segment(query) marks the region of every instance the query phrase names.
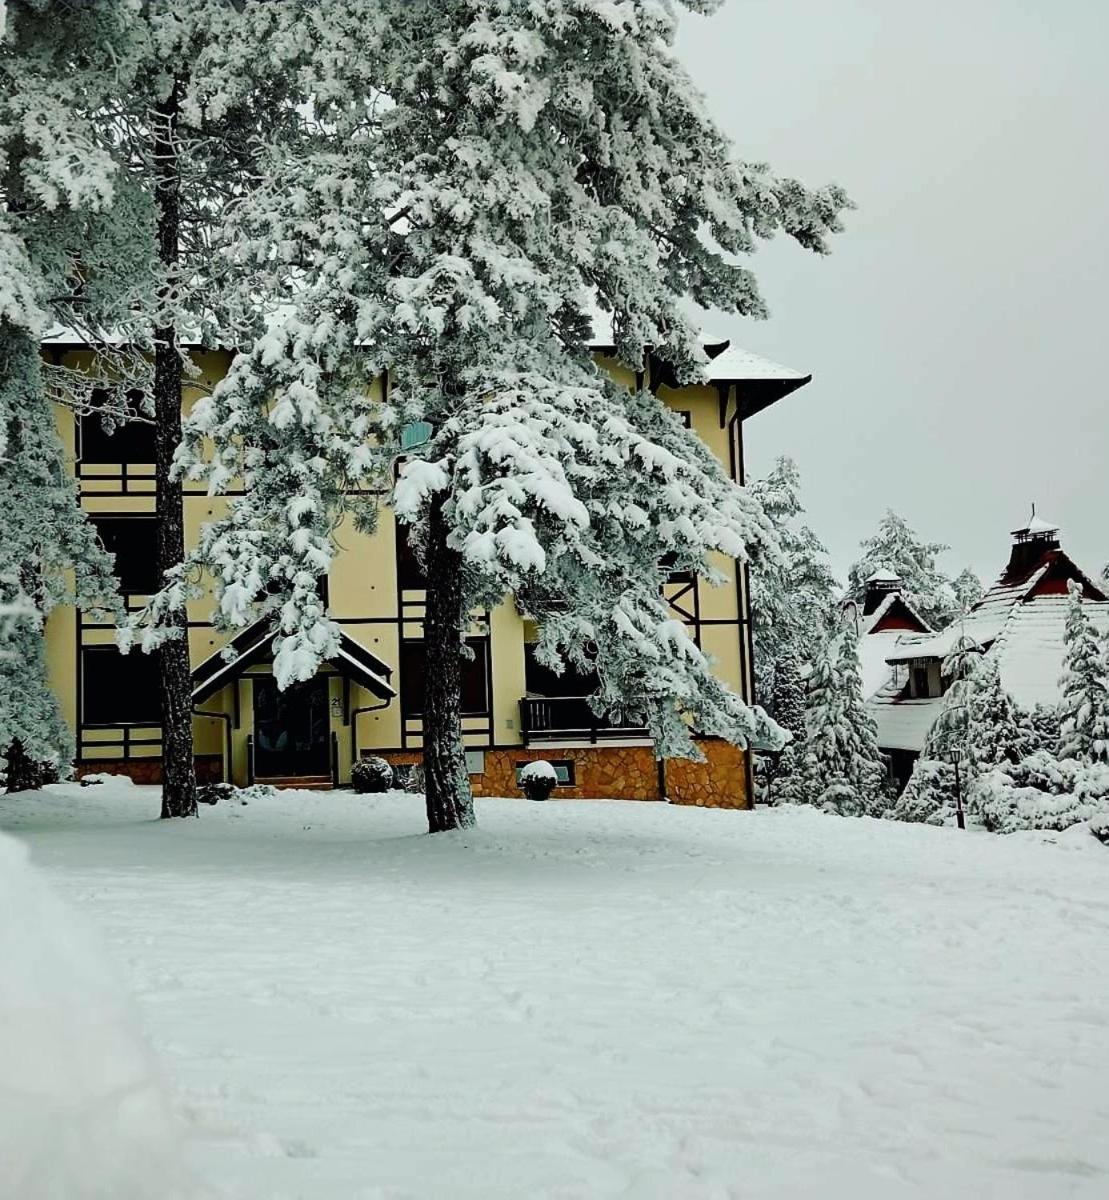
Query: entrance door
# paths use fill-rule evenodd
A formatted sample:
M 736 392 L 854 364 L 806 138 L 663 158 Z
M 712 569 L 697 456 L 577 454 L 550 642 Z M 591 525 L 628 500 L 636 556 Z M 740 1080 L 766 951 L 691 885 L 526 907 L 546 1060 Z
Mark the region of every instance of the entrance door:
M 330 772 L 328 690 L 326 676 L 296 684 L 281 692 L 271 677 L 253 677 L 254 728 L 254 774 L 257 779 L 314 776 L 327 776 Z

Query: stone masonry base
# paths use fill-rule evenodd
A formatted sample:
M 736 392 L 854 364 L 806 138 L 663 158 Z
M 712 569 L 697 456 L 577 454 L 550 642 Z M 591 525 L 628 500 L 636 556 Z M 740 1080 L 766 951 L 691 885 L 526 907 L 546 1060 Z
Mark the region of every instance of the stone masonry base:
M 538 760 L 572 764 L 573 784 L 557 786 L 551 798 L 583 799 L 606 798 L 629 800 L 667 801 L 678 804 L 720 808 L 745 809 L 751 807 L 747 755 L 725 741 L 703 740 L 698 743 L 707 760 L 701 764 L 681 759 L 669 759 L 660 767 L 651 746 L 531 747 L 484 749 L 484 773 L 470 777 L 475 796 L 521 796 L 516 780 L 516 768 L 525 763 Z M 379 755 L 395 765 L 419 763 L 420 752 L 383 752 Z
M 160 784 L 162 780 L 162 765 L 160 757 L 148 758 L 88 760 L 76 766 L 75 775 L 78 779 L 90 774 L 102 773 L 129 776 L 135 784 Z M 222 781 L 223 772 L 221 755 L 197 755 L 195 759 L 197 780 L 201 783 Z

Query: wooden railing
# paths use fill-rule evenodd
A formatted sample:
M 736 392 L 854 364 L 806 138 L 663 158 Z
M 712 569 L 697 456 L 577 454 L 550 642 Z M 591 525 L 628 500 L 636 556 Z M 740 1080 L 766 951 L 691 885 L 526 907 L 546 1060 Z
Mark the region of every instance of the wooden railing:
M 616 725 L 606 718 L 598 717 L 593 711 L 586 697 L 527 697 L 520 700 L 521 728 L 525 745 L 535 741 L 586 740 L 594 744 L 600 740 L 616 738 L 645 737 L 647 732 L 643 727 Z

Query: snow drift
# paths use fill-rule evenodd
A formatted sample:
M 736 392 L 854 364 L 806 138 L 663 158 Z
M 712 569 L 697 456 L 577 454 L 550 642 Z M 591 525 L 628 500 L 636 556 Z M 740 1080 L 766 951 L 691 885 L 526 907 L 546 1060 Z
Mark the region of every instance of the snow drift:
M 134 1019 L 106 966 L 97 941 L 79 918 L 51 893 L 29 865 L 24 847 L 0 834 L 0 1194 L 24 1200 L 148 1200 L 155 1195 L 170 1200 L 197 1193 L 186 1186 L 169 1111 L 150 1054 L 134 1029 Z

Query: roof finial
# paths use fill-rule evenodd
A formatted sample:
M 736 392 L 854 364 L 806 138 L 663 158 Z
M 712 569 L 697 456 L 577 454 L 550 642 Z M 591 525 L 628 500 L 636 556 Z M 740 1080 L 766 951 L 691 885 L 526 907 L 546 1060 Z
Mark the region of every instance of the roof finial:
M 1031 501 L 1031 512 L 1029 524 L 1030 526 L 1035 519 L 1036 513 L 1036 505 L 1035 501 Z

